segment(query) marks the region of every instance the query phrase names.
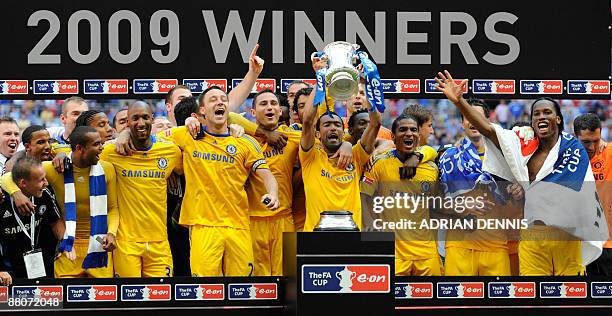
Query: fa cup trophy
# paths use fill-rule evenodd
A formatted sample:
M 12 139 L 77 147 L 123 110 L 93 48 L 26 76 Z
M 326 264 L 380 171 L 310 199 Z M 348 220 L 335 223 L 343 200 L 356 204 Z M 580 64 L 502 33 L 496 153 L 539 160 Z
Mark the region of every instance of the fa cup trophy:
M 326 45 L 319 57 L 327 62 L 327 70 L 325 79 L 329 95 L 335 100 L 343 101 L 358 93 L 358 85 L 360 74 L 356 67 L 358 60 L 356 53 L 359 45 L 341 41 L 337 41 Z M 315 53 L 311 56 L 314 58 L 317 53 Z

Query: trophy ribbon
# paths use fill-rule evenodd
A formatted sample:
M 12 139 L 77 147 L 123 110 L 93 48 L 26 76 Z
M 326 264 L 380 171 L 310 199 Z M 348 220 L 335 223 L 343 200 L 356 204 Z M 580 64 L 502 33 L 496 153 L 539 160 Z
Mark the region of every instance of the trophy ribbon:
M 365 86 L 366 90 L 366 95 L 372 107 L 369 111 L 373 111 L 375 107 L 381 114 L 385 111 L 384 96 L 379 74 L 376 66 L 373 61 L 369 59 L 368 55 L 362 51 L 358 51 L 357 55 L 363 66 L 363 70 L 366 82 Z

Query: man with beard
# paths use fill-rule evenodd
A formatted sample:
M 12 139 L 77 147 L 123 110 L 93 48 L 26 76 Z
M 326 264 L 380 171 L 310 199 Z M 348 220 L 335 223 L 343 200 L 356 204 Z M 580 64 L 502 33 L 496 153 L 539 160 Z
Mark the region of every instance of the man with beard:
M 346 106 L 346 116 L 344 119 L 344 129 L 348 129 L 348 119 L 353 113 L 362 109 L 368 109 L 369 105 L 366 95 L 365 79 L 361 77 L 358 84 L 358 92 L 342 103 L 342 104 Z M 326 97 L 325 102 L 318 108 L 318 116 L 322 116 L 327 110 L 334 112 L 335 110 L 336 102 L 330 97 Z M 311 61 L 314 72 L 327 67 L 327 60 L 319 57 L 313 57 Z M 381 139 L 392 140 L 392 134 L 389 129 L 381 125 L 376 136 Z M 363 64 L 358 67 L 363 67 Z
M 182 157 L 180 150 L 176 145 L 160 140 L 151 135 L 153 116 L 150 106 L 142 101 L 137 101 L 129 105 L 127 112 L 127 125 L 131 133 L 132 142 L 138 151 L 130 156 L 122 156 L 115 152 L 114 144 L 107 144 L 100 158 L 113 164 L 117 176 L 118 204 L 120 215 L 117 237 L 117 247 L 113 258 L 116 277 L 155 277 L 172 276 L 173 266 L 171 250 L 168 242 L 166 200 L 167 180 L 173 171 L 177 171 L 181 173 Z
M 346 117 L 343 119 L 344 123 L 345 135 L 347 135 L 346 130 L 348 127 L 348 120 L 352 115 L 352 114 L 361 110 L 367 110 L 369 105 L 365 93 L 365 81 L 361 80 L 358 86 L 358 93 L 352 96 L 347 100 L 342 103 L 346 105 Z M 392 134 L 390 130 L 383 126 L 381 126 L 377 134 L 377 138 L 385 140 L 392 140 Z M 325 103 L 318 108 L 318 115 L 322 116 L 326 111 Z M 327 101 L 330 107 L 331 111 L 334 111 L 335 102 L 331 102 L 329 97 Z
M 304 231 L 312 231 L 320 218 L 320 213 L 327 210 L 345 210 L 353 212 L 353 220 L 361 228 L 361 206 L 359 192 L 359 181 L 364 167 L 375 147 L 376 137 L 382 124 L 381 114 L 375 108 L 370 111 L 370 122 L 359 142 L 353 148 L 352 162 L 345 168 L 339 168 L 337 159 L 331 158 L 341 145 L 344 137 L 344 123 L 341 117 L 332 111 L 317 117 L 317 105 L 321 108 L 322 104 L 313 105 L 316 91 L 312 91 L 307 101 L 299 153 L 307 203 L 306 218 Z M 319 143 L 315 143 L 315 137 L 320 139 Z
M 9 117 L 1 117 L 0 120 L 0 173 L 4 174 L 6 169 L 5 165 L 7 162 L 16 152 L 20 142 L 19 137 L 19 128 L 15 120 Z
M 521 240 L 519 247 L 520 275 L 548 276 L 577 275 L 584 273 L 584 266 L 596 259 L 601 253 L 603 241 L 608 238 L 608 227 L 599 203 L 596 199 L 595 184 L 587 153 L 577 139 L 563 132 L 563 118 L 558 102 L 548 98 L 536 99 L 531 108 L 531 119 L 536 138 L 528 142 L 514 132 L 491 123 L 463 99 L 463 88 L 467 83 L 466 79 L 459 84 L 455 83 L 449 72 L 445 71 L 436 77 L 437 89 L 445 95 L 486 139 L 485 169 L 507 180 L 517 179 L 525 189 L 524 216 L 529 228 L 521 232 Z
M 367 167 L 361 184 L 362 198 L 364 202 L 364 212 L 376 216 L 376 211 L 373 207 L 373 199 L 394 197 L 398 194 L 419 197 L 434 196 L 435 183 L 438 178 L 438 169 L 432 161 L 419 163 L 424 157 L 415 150 L 419 144 L 419 129 L 416 117 L 406 114 L 402 114 L 393 122 L 392 130 L 395 148 L 373 157 Z M 426 229 L 412 230 L 395 229 L 395 274 L 413 276 L 442 276 L 442 268 L 437 248 L 435 231 Z M 379 215 L 384 222 L 397 222 L 403 219 L 408 219 L 418 223 L 429 220 L 429 208 L 420 206 L 412 210 L 394 208 L 386 209 Z M 416 168 L 404 167 L 407 160 L 414 160 L 418 164 Z M 376 228 L 377 223 L 373 222 L 363 224 Z
M 96 129 L 86 126 L 79 126 L 74 129 L 70 136 L 72 150 L 67 168 L 60 174 L 50 161 L 43 162 L 43 167 L 50 186 L 57 195 L 62 215 L 66 222 L 66 232 L 58 250 L 62 254 L 55 262 L 55 278 L 61 278 L 85 277 L 106 278 L 113 277 L 112 252 L 115 247 L 115 239 L 119 218 L 117 204 L 114 167 L 110 163 L 98 160 L 103 148 L 100 134 Z M 20 190 L 8 174 L 2 177 L 2 188 L 11 195 Z

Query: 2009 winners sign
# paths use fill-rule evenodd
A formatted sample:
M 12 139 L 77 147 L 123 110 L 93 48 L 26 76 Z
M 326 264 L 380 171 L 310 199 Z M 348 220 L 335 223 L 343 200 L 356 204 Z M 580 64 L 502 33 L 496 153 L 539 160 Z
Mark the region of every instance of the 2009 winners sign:
M 171 2 L 154 0 L 64 1 L 29 0 L 24 2 L 8 2 L 3 5 L 0 22 L 4 47 L 0 52 L 0 98 L 50 98 L 76 94 L 88 97 L 158 97 L 175 84 L 190 83 L 196 91 L 210 84 L 220 84 L 230 89 L 248 70 L 247 58 L 254 45 L 260 43 L 259 55 L 267 61 L 260 78 L 268 80 L 257 85 L 284 90 L 286 79 L 314 79 L 310 61 L 311 52 L 321 50 L 328 43 L 341 40 L 359 44 L 379 67 L 385 93 L 414 98 L 442 97 L 433 87 L 432 79 L 439 70 L 448 69 L 458 78 L 469 78 L 469 92 L 483 98 L 531 98 L 544 95 L 561 98 L 610 98 L 610 1 L 594 0 L 577 3 L 548 0 L 534 2 L 440 1 L 433 6 L 428 2 L 372 2 L 362 7 L 353 1 L 311 1 L 307 3 L 268 1 Z

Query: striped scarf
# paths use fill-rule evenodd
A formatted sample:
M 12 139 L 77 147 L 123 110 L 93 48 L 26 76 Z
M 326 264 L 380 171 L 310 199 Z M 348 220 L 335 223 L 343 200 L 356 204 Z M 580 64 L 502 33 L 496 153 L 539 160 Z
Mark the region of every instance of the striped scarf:
M 90 209 L 90 233 L 88 249 L 88 253 L 83 262 L 83 269 L 103 267 L 107 266 L 108 258 L 108 253 L 102 248 L 102 244 L 96 239 L 104 238 L 107 233 L 107 196 L 104 170 L 99 162 L 95 165 L 91 166 L 89 177 Z M 65 251 L 68 252 L 72 251 L 75 239 L 76 227 L 76 196 L 72 163 L 68 163 L 69 168 L 65 168 L 64 175 L 65 197 L 65 211 L 66 231 L 58 249 L 60 253 Z M 71 159 L 71 155 L 66 159 Z

